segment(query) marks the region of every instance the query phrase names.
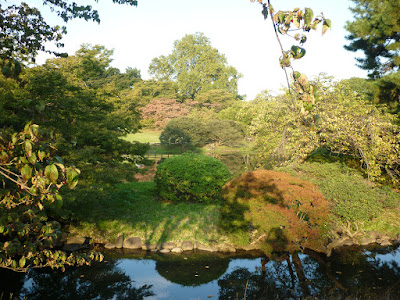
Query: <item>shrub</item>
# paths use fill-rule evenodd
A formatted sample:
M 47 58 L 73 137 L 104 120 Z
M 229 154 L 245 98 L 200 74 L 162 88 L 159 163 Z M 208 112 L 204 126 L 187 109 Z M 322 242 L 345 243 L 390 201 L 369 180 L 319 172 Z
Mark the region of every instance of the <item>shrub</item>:
M 400 196 L 388 187 L 382 187 L 363 178 L 359 171 L 350 168 L 343 163 L 338 162 L 334 163 L 326 163 L 308 162 L 297 166 L 296 169 L 303 177 L 308 179 L 318 186 L 325 198 L 331 202 L 333 206 L 331 211 L 343 221 L 368 221 L 377 217 L 382 213 L 384 208 L 395 208 L 399 206 L 400 202 Z
M 163 144 L 186 144 L 191 142 L 191 138 L 180 129 L 176 127 L 171 126 L 167 126 L 161 134 L 159 138 L 162 145 Z
M 264 242 L 263 249 L 267 252 L 275 251 L 292 250 L 300 246 L 316 249 L 323 244 L 322 234 L 329 212 L 329 204 L 315 186 L 310 182 L 293 177 L 287 173 L 262 170 L 244 173 L 224 186 L 223 195 L 225 201 L 222 211 L 221 225 L 225 231 L 233 233 L 257 228 L 259 240 Z
M 176 132 L 179 132 L 179 139 L 181 139 L 185 136 L 189 138 L 191 143 L 194 145 L 206 144 L 209 139 L 209 129 L 205 126 L 201 120 L 189 117 L 181 117 L 174 119 L 170 120 L 166 126 L 165 126 L 160 138 L 161 142 L 166 141 L 170 138 L 168 137 L 176 134 Z M 162 140 L 161 136 L 163 136 Z
M 213 158 L 198 154 L 190 153 L 185 154 L 167 159 L 158 166 L 156 173 L 155 180 L 158 194 L 161 199 L 177 202 L 193 201 L 207 203 L 218 202 L 221 198 L 221 194 L 222 186 L 230 180 L 230 174 L 226 166 L 218 160 Z

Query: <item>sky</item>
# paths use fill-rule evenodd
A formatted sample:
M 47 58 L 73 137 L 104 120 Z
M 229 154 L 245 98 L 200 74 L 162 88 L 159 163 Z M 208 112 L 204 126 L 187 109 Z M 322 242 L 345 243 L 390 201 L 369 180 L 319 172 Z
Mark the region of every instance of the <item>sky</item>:
M 118 68 L 123 72 L 128 67 L 141 69 L 142 79 L 150 79 L 148 68 L 153 58 L 172 53 L 174 41 L 182 39 L 185 35 L 201 32 L 210 39 L 212 46 L 226 56 L 228 64 L 234 67 L 243 75 L 238 84 L 239 94 L 246 95 L 246 100 L 251 100 L 264 89 L 278 94 L 281 88 L 286 86 L 285 74 L 279 65 L 280 49 L 274 33 L 270 19 L 264 20 L 259 3 L 246 0 L 138 0 L 138 6 L 118 5 L 109 0 L 103 0 L 98 3 L 89 0 L 84 2 L 90 4 L 99 11 L 101 24 L 75 19 L 65 24 L 68 32 L 63 39 L 65 46 L 63 51 L 73 55 L 83 43 L 98 44 L 114 50 L 112 66 Z M 363 54 L 346 51 L 342 46 L 348 43 L 345 37 L 348 33 L 344 28 L 346 21 L 351 21 L 354 17 L 348 8 L 354 4 L 349 0 L 270 0 L 276 10 L 292 10 L 296 7 L 310 7 L 316 16 L 323 12 L 324 16 L 332 21 L 332 28 L 322 37 L 320 26 L 318 31 L 308 33 L 308 40 L 304 45 L 307 52 L 303 58 L 293 63 L 295 69 L 311 78 L 325 72 L 337 80 L 355 77 L 365 78 L 367 73 L 356 66 L 355 57 Z M 62 24 L 61 20 L 51 13 L 43 9 L 41 0 L 29 0 L 28 4 L 37 5 L 51 24 Z M 289 49 L 296 41 L 287 37 L 283 42 L 284 49 Z M 37 61 L 42 64 L 46 60 L 46 55 L 40 55 Z

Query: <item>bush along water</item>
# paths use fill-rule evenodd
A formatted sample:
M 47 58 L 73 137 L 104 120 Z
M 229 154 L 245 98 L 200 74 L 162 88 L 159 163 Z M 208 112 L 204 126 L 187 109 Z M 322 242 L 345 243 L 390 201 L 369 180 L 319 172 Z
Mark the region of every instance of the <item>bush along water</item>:
M 224 164 L 218 160 L 207 156 L 193 153 L 186 153 L 182 155 L 167 159 L 158 166 L 155 177 L 158 195 L 161 199 L 176 202 L 199 202 L 208 204 L 220 202 L 221 198 L 222 186 L 228 182 L 231 178 L 230 172 Z
M 329 204 L 324 198 L 315 185 L 308 181 L 293 177 L 287 173 L 263 170 L 244 173 L 224 186 L 223 190 L 224 202 L 222 210 L 221 227 L 232 236 L 238 236 L 250 230 L 253 237 L 248 241 L 268 254 L 274 252 L 299 250 L 304 247 L 312 249 L 319 249 L 325 243 L 324 236 L 324 229 L 328 220 Z

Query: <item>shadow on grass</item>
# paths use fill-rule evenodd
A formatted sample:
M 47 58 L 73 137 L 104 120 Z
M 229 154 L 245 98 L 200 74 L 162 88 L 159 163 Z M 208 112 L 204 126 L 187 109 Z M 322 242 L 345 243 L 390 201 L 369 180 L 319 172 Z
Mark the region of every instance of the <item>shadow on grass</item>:
M 224 193 L 225 202 L 222 208 L 220 225 L 222 230 L 227 233 L 234 236 L 243 236 L 248 235 L 252 232 L 258 232 L 259 241 L 266 243 L 279 244 L 280 248 L 286 248 L 288 240 L 283 229 L 284 225 L 281 221 L 282 218 L 276 218 L 272 219 L 270 213 L 267 214 L 267 208 L 273 206 L 284 207 L 284 197 L 282 191 L 272 179 L 261 178 L 254 172 L 249 172 L 243 174 L 238 178 L 225 185 L 223 195 Z M 256 242 L 250 240 L 247 242 Z
M 113 189 L 104 189 L 100 191 L 80 191 L 81 198 L 75 197 L 75 202 L 67 203 L 66 208 L 73 212 L 76 222 L 74 226 L 86 234 L 104 241 L 113 241 L 121 232 L 126 236 L 140 236 L 145 243 L 158 244 L 168 241 L 194 240 L 194 239 L 205 242 L 214 238 L 217 230 L 216 221 L 218 217 L 218 207 L 214 205 L 194 204 L 175 204 L 156 200 L 155 182 L 133 182 L 115 185 Z

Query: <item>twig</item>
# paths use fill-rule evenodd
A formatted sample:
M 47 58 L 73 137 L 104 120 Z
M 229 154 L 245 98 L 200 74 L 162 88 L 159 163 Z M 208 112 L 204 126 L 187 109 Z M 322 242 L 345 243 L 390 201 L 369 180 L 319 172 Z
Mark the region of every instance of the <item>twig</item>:
M 278 41 L 281 50 L 282 56 L 282 58 L 286 56 L 285 55 L 283 47 L 281 42 L 277 31 L 275 22 L 274 21 L 274 14 L 270 9 L 271 5 L 270 0 L 268 0 L 268 7 L 271 18 L 271 19 L 276 37 Z M 288 75 L 286 69 L 286 67 L 283 67 L 283 71 L 284 70 L 287 83 L 290 95 L 291 93 L 292 95 L 290 84 Z

